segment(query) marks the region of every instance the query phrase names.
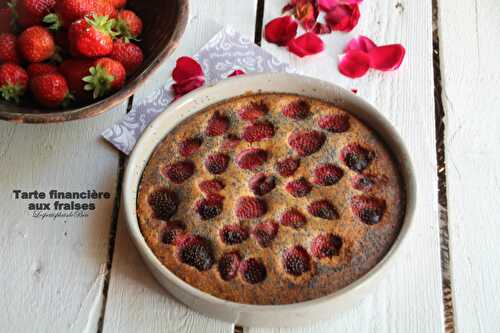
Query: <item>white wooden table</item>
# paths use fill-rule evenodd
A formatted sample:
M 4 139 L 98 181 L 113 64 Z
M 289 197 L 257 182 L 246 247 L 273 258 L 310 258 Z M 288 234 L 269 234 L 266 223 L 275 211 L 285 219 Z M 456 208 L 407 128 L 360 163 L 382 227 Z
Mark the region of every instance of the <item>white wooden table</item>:
M 500 253 L 498 242 L 500 235 L 500 158 L 498 152 L 500 141 L 500 60 L 500 7 L 497 0 L 366 0 L 362 6 L 362 19 L 353 34 L 333 34 L 326 38 L 327 51 L 320 55 L 300 60 L 275 46 L 263 42 L 262 47 L 309 75 L 357 89 L 359 95 L 376 105 L 401 133 L 413 157 L 418 180 L 418 201 L 415 227 L 407 251 L 395 268 L 372 294 L 346 313 L 332 313 L 331 320 L 296 329 L 274 329 L 242 328 L 202 316 L 181 305 L 165 292 L 146 269 L 128 236 L 120 212 L 121 179 L 125 158 L 100 138 L 101 132 L 122 117 L 127 112 L 127 103 L 98 118 L 71 123 L 39 126 L 0 123 L 0 332 L 192 332 L 372 332 L 495 332 L 500 326 Z M 190 24 L 180 47 L 172 58 L 133 98 L 137 102 L 152 89 L 165 83 L 177 56 L 193 54 L 223 25 L 229 24 L 259 42 L 262 24 L 279 15 L 284 0 L 192 0 Z M 374 73 L 355 81 L 340 76 L 336 68 L 336 57 L 349 38 L 358 33 L 369 35 L 379 43 L 401 42 L 408 49 L 407 57 L 400 71 L 384 74 Z M 25 201 L 14 199 L 15 189 L 48 191 L 54 189 L 65 191 L 92 189 L 111 192 L 111 199 L 99 201 L 96 210 L 86 218 L 42 222 L 28 214 Z

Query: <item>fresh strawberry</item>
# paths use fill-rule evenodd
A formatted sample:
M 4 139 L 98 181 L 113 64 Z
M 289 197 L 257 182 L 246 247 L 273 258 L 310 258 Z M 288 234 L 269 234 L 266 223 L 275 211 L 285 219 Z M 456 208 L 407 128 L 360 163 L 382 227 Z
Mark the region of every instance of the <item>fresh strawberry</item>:
M 328 186 L 336 184 L 343 176 L 343 170 L 339 167 L 333 164 L 320 164 L 314 169 L 314 173 L 315 177 L 313 180 L 314 183 L 319 185 Z
M 340 236 L 329 233 L 325 234 L 321 234 L 315 237 L 312 242 L 311 247 L 311 253 L 319 259 L 328 258 L 339 255 L 341 247 L 343 242 Z
M 54 13 L 49 14 L 44 17 L 43 22 L 50 24 L 50 30 L 57 31 L 64 27 L 66 28 L 70 26 L 73 22 L 83 18 L 92 14 L 96 14 L 98 10 L 98 5 L 96 0 L 57 0 L 54 9 Z
M 243 120 L 252 121 L 256 120 L 269 112 L 267 105 L 262 102 L 258 103 L 254 102 L 251 103 L 242 107 L 238 112 L 239 117 Z
M 248 239 L 249 235 L 248 230 L 244 227 L 240 225 L 236 224 L 232 224 L 230 225 L 226 225 L 219 231 L 219 235 L 223 243 L 230 245 L 234 245 L 239 244 L 243 242 Z
M 59 67 L 59 71 L 65 76 L 71 93 L 77 101 L 83 102 L 87 102 L 92 100 L 92 93 L 84 89 L 86 84 L 82 79 L 90 74 L 90 68 L 94 65 L 94 61 L 90 60 L 68 59 L 63 62 Z
M 241 260 L 240 254 L 236 250 L 235 252 L 231 252 L 223 254 L 219 260 L 218 265 L 218 270 L 221 278 L 225 281 L 230 281 L 236 277 Z
M 168 220 L 176 213 L 179 203 L 178 197 L 174 191 L 164 188 L 153 192 L 149 196 L 148 202 L 153 212 L 153 217 L 159 219 L 164 220 Z
M 283 213 L 280 218 L 280 224 L 297 229 L 303 227 L 306 223 L 307 222 L 306 218 L 300 211 L 295 208 L 290 208 L 283 212 Z
M 310 203 L 307 209 L 309 213 L 313 216 L 323 219 L 329 220 L 333 220 L 339 218 L 339 216 L 335 208 L 332 203 L 327 200 L 320 200 Z
M 270 192 L 275 188 L 276 184 L 276 180 L 274 176 L 263 173 L 259 173 L 250 178 L 249 187 L 254 194 L 258 196 L 262 196 Z
M 264 281 L 267 276 L 267 272 L 265 267 L 263 263 L 259 260 L 255 258 L 250 258 L 241 262 L 239 268 L 239 272 L 242 279 L 246 282 L 250 284 L 257 284 Z
M 42 62 L 52 57 L 55 53 L 55 43 L 53 37 L 46 28 L 39 26 L 33 26 L 23 31 L 18 37 L 17 42 L 17 48 L 22 58 L 31 63 Z
M 15 22 L 13 14 L 11 8 L 1 8 L 0 11 L 0 33 L 9 33 L 13 32 L 13 27 Z
M 326 115 L 321 117 L 318 121 L 319 127 L 326 130 L 331 132 L 336 133 L 346 132 L 350 126 L 349 121 L 349 117 L 345 115 Z
M 167 166 L 165 170 L 165 176 L 172 182 L 176 184 L 181 184 L 192 176 L 195 170 L 195 166 L 194 163 L 188 160 L 176 162 Z
M 385 200 L 373 197 L 362 195 L 352 197 L 351 202 L 351 209 L 355 216 L 356 216 L 364 223 L 368 225 L 372 225 L 376 224 L 380 222 L 386 209 L 386 205 Z
M 273 124 L 267 121 L 262 122 L 256 122 L 252 124 L 245 127 L 243 133 L 242 138 L 246 141 L 252 143 L 271 138 L 275 135 L 275 130 Z
M 367 168 L 374 158 L 374 152 L 370 151 L 357 143 L 346 145 L 340 152 L 340 157 L 341 161 L 345 163 L 350 169 L 359 173 L 360 173 Z
M 128 43 L 121 39 L 116 39 L 113 44 L 113 49 L 110 57 L 115 60 L 119 61 L 125 67 L 127 75 L 133 75 L 141 65 L 143 61 L 143 53 L 139 46 L 128 41 Z
M 209 193 L 206 198 L 202 198 L 195 202 L 195 210 L 198 214 L 202 220 L 209 220 L 214 218 L 221 214 L 223 209 L 223 200 L 224 198 L 220 195 L 213 193 Z
M 326 139 L 325 135 L 319 131 L 311 130 L 296 130 L 289 136 L 288 141 L 289 145 L 295 150 L 297 154 L 303 157 L 308 156 L 316 152 L 321 149 Z
M 26 70 L 30 78 L 34 78 L 34 77 L 46 74 L 54 74 L 58 73 L 58 70 L 56 66 L 51 64 L 43 63 L 31 63 L 26 69 Z
M 229 120 L 226 116 L 222 115 L 218 112 L 216 111 L 208 121 L 207 126 L 205 131 L 207 136 L 213 137 L 216 136 L 220 136 L 224 134 L 229 128 L 230 125 Z
M 256 169 L 262 165 L 267 161 L 268 155 L 266 151 L 260 148 L 247 148 L 239 153 L 236 158 L 236 163 L 241 169 L 252 170 Z
M 90 75 L 83 78 L 83 81 L 87 83 L 83 88 L 87 91 L 92 91 L 94 99 L 104 96 L 119 89 L 124 85 L 126 73 L 122 64 L 110 58 L 101 58 L 95 61 L 94 66 L 89 69 Z
M 267 220 L 269 221 L 262 222 L 256 225 L 255 226 L 252 231 L 252 234 L 255 238 L 257 242 L 261 247 L 265 248 L 270 246 L 272 242 L 276 237 L 278 232 L 279 226 L 278 224 L 271 220 Z
M 219 192 L 225 188 L 225 184 L 221 180 L 215 179 L 211 179 L 213 180 L 206 180 L 199 183 L 198 186 L 201 191 L 206 194 L 214 193 L 218 193 Z
M 286 191 L 293 196 L 297 198 L 303 197 L 308 195 L 311 191 L 312 189 L 312 185 L 303 177 L 300 178 L 289 182 L 288 182 L 285 187 Z
M 290 274 L 295 276 L 299 276 L 311 270 L 310 256 L 307 252 L 302 246 L 297 245 L 288 249 L 284 252 L 282 258 L 284 271 Z
M 176 255 L 179 261 L 195 268 L 199 271 L 205 271 L 211 268 L 214 262 L 213 254 L 210 242 L 206 239 L 200 236 L 194 235 L 184 235 L 177 243 Z
M 290 157 L 284 159 L 277 162 L 276 167 L 277 170 L 280 175 L 284 177 L 288 177 L 292 176 L 299 167 L 300 165 L 300 161 L 301 160 Z
M 198 136 L 196 137 L 189 138 L 181 142 L 179 146 L 179 154 L 184 157 L 189 157 L 195 153 L 199 150 L 204 140 L 200 137 Z
M 249 196 L 244 196 L 239 198 L 238 197 L 235 207 L 235 214 L 240 220 L 247 219 L 255 219 L 260 217 L 264 215 L 267 211 L 267 207 L 266 202 L 262 200 L 255 197 Z
M 121 8 L 125 7 L 125 6 L 127 2 L 127 0 L 109 0 L 115 8 Z
M 129 10 L 120 10 L 118 13 L 116 22 L 114 28 L 117 32 L 119 36 L 127 42 L 131 40 L 137 39 L 138 36 L 142 33 L 143 27 L 143 22 L 133 11 Z
M 53 8 L 57 0 L 17 0 L 15 7 L 15 11 L 17 14 L 17 22 L 22 26 L 26 28 L 35 25 L 39 25 L 43 23 L 43 19 Z
M 13 63 L 19 63 L 20 61 L 17 50 L 16 43 L 16 35 L 9 33 L 0 33 L 0 46 L 1 44 L 0 53 L 0 63 L 4 63 L 8 62 Z
M 207 157 L 204 162 L 205 168 L 212 174 L 221 174 L 225 172 L 228 166 L 229 162 L 229 156 L 223 153 L 215 153 L 208 156 Z
M 310 113 L 310 107 L 308 103 L 304 101 L 300 100 L 300 101 L 293 102 L 283 107 L 282 112 L 286 117 L 296 120 L 302 120 L 308 117 Z
M 168 245 L 173 244 L 175 244 L 184 234 L 186 229 L 186 225 L 183 222 L 179 221 L 169 221 L 163 231 L 163 234 L 161 239 L 163 243 Z
M 92 15 L 73 22 L 69 28 L 68 33 L 68 38 L 70 46 L 70 52 L 76 56 L 92 58 L 111 54 L 113 50 L 113 41 L 114 33 L 112 30 L 114 20 L 104 16 Z
M 54 73 L 56 74 L 45 74 L 41 75 L 31 78 L 30 85 L 30 89 L 37 102 L 46 107 L 50 108 L 54 108 L 59 106 L 63 104 L 69 97 L 69 90 L 68 86 L 64 77 L 60 74 Z
M 20 99 L 24 94 L 28 85 L 29 76 L 23 68 L 16 64 L 10 63 L 6 63 L 1 65 L 0 66 L 0 94 L 3 99 L 9 101 L 13 101 L 17 103 L 21 100 Z
M 96 9 L 95 14 L 96 14 L 100 16 L 106 16 L 113 19 L 117 18 L 118 14 L 118 12 L 111 2 L 110 0 L 96 0 Z

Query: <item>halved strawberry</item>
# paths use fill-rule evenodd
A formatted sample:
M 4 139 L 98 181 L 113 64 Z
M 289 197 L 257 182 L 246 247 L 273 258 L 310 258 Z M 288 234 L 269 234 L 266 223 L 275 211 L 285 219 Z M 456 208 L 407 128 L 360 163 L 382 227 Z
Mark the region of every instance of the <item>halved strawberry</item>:
M 294 276 L 299 276 L 311 270 L 310 256 L 304 248 L 299 245 L 297 245 L 288 249 L 284 252 L 282 258 L 284 271 Z
M 278 233 L 279 225 L 271 220 L 259 223 L 252 228 L 252 234 L 256 240 L 259 245 L 264 248 L 270 246 L 272 241 L 274 240 Z
M 276 184 L 276 180 L 274 176 L 265 174 L 266 173 L 258 173 L 251 178 L 249 182 L 249 187 L 254 194 L 258 196 L 262 196 L 270 192 L 275 188 Z
M 211 179 L 213 180 L 205 180 L 199 183 L 198 186 L 201 191 L 206 194 L 219 192 L 226 187 L 223 181 L 221 180 L 215 179 Z
M 282 110 L 283 115 L 284 115 L 289 118 L 297 120 L 302 120 L 308 117 L 310 113 L 310 106 L 306 101 L 301 100 L 297 101 L 296 101 L 284 106 Z
M 236 158 L 236 162 L 238 166 L 242 169 L 250 170 L 254 170 L 262 165 L 266 162 L 268 157 L 268 153 L 264 149 L 258 148 L 247 148 L 239 153 Z
M 375 154 L 371 151 L 356 143 L 345 146 L 340 153 L 340 157 L 341 161 L 345 163 L 350 169 L 359 173 L 366 169 L 373 160 Z
M 288 139 L 288 143 L 295 151 L 298 155 L 303 157 L 308 156 L 320 150 L 324 143 L 326 139 L 325 135 L 319 131 L 311 130 L 296 130 L 290 135 Z
M 342 178 L 343 174 L 343 170 L 339 167 L 333 164 L 326 163 L 328 164 L 320 164 L 314 169 L 314 173 L 315 177 L 312 181 L 316 184 L 326 186 L 330 186 L 335 184 Z
M 244 196 L 238 198 L 235 207 L 235 215 L 240 219 L 255 219 L 260 217 L 264 215 L 267 211 L 267 207 L 266 202 L 258 198 L 250 196 Z
M 209 193 L 206 198 L 202 198 L 195 202 L 195 209 L 198 214 L 202 220 L 209 220 L 214 218 L 221 214 L 223 209 L 223 202 L 224 198 L 220 195 L 213 193 Z
M 188 157 L 192 155 L 197 152 L 200 148 L 203 142 L 202 138 L 198 136 L 197 136 L 185 140 L 180 143 L 179 147 L 179 151 L 180 155 L 184 157 Z
M 227 132 L 229 128 L 230 124 L 229 120 L 226 116 L 222 115 L 218 112 L 214 112 L 212 116 L 208 121 L 207 126 L 205 132 L 207 136 L 211 136 L 212 137 L 216 136 L 220 136 Z
M 294 208 L 290 208 L 283 212 L 283 213 L 280 218 L 280 224 L 297 229 L 303 227 L 306 223 L 306 218 L 298 209 Z
M 219 235 L 223 243 L 228 245 L 232 245 L 239 244 L 248 239 L 249 235 L 248 230 L 244 227 L 240 225 L 236 224 L 226 225 L 219 231 Z
M 271 138 L 275 135 L 275 130 L 273 124 L 267 121 L 261 122 L 256 122 L 252 124 L 245 127 L 243 133 L 242 138 L 248 142 L 252 143 Z
M 178 243 L 177 242 L 185 232 L 186 228 L 186 226 L 183 222 L 179 221 L 169 221 L 163 231 L 161 239 L 163 243 L 169 245 L 174 244 Z
M 319 127 L 323 129 L 331 132 L 336 133 L 346 132 L 350 126 L 349 121 L 349 117 L 345 115 L 326 115 L 321 117 L 318 121 Z
M 285 187 L 286 191 L 292 195 L 293 196 L 298 198 L 303 197 L 307 195 L 311 192 L 312 188 L 312 185 L 303 177 L 300 178 L 289 182 L 288 182 Z
M 299 167 L 300 165 L 300 159 L 298 159 L 291 157 L 289 157 L 284 159 L 277 162 L 276 167 L 278 172 L 281 176 L 286 177 L 292 176 Z
M 193 267 L 200 271 L 205 271 L 211 268 L 214 262 L 213 254 L 212 249 L 210 242 L 206 239 L 200 236 L 194 235 L 184 235 L 177 243 L 176 257 L 183 263 Z
M 241 108 L 238 112 L 239 117 L 243 120 L 250 121 L 254 121 L 258 119 L 268 113 L 268 109 L 267 105 L 263 102 L 258 103 L 254 102 L 251 103 Z
M 267 271 L 263 263 L 259 260 L 255 258 L 250 258 L 245 260 L 240 264 L 239 271 L 241 278 L 246 282 L 252 284 L 256 284 L 262 282 L 266 279 L 267 275 Z
M 311 245 L 311 253 L 319 259 L 330 258 L 334 256 L 338 256 L 343 243 L 342 239 L 340 236 L 329 233 L 325 234 L 321 234 L 314 238 Z
M 195 170 L 195 166 L 193 162 L 188 160 L 179 161 L 169 165 L 165 168 L 165 174 L 168 179 L 172 182 L 176 184 L 181 184 L 192 176 Z
M 308 212 L 313 216 L 323 219 L 329 220 L 333 220 L 339 218 L 339 216 L 335 208 L 331 202 L 325 199 L 324 200 L 320 200 L 312 202 L 308 207 Z
M 225 281 L 229 281 L 235 278 L 237 274 L 240 265 L 241 259 L 239 252 L 235 251 L 234 252 L 224 253 L 219 260 L 218 265 L 218 270 L 221 278 Z
M 380 222 L 386 209 L 386 205 L 385 200 L 369 196 L 361 195 L 359 196 L 353 196 L 351 200 L 351 209 L 355 216 L 356 216 L 364 223 L 368 225 L 372 225 L 376 224 Z
M 153 211 L 153 216 L 158 219 L 165 220 L 169 220 L 176 212 L 179 204 L 179 200 L 175 192 L 165 188 L 163 188 L 151 193 L 148 198 L 148 202 L 150 206 Z
M 229 156 L 223 153 L 215 153 L 208 156 L 207 157 L 204 162 L 205 168 L 212 174 L 217 174 L 215 175 L 221 174 L 225 172 L 228 166 L 229 162 Z

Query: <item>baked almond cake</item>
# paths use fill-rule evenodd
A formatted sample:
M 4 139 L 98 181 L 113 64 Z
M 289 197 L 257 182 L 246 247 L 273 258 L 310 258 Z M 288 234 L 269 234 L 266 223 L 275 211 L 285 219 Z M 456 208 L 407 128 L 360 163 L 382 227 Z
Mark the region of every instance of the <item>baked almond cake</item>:
M 181 122 L 157 147 L 144 171 L 138 194 L 138 214 L 141 231 L 148 245 L 160 261 L 173 273 L 192 286 L 221 299 L 250 304 L 287 304 L 315 299 L 332 293 L 352 283 L 373 268 L 389 250 L 401 228 L 405 204 L 403 187 L 397 164 L 382 141 L 372 130 L 351 114 L 323 101 L 301 96 L 282 94 L 258 94 L 242 96 L 211 106 Z

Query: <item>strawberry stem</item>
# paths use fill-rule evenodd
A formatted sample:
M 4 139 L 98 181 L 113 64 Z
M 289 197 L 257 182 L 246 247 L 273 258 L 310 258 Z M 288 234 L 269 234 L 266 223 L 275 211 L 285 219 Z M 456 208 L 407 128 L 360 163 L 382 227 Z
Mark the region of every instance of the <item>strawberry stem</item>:
M 20 97 L 24 95 L 25 91 L 25 87 L 18 84 L 7 84 L 0 87 L 0 93 L 3 99 L 7 101 L 14 101 L 15 103 L 19 103 L 20 101 Z
M 92 17 L 88 16 L 85 17 L 86 22 L 91 26 L 95 28 L 96 30 L 113 38 L 117 37 L 117 33 L 113 30 L 115 25 L 115 19 L 111 19 L 110 20 L 108 16 L 101 16 L 93 14 Z
M 47 15 L 43 18 L 43 22 L 50 25 L 49 26 L 48 29 L 54 31 L 59 31 L 62 27 L 62 22 L 58 15 L 54 13 L 52 13 Z
M 87 83 L 84 87 L 84 90 L 89 91 L 93 91 L 93 98 L 96 99 L 105 96 L 111 89 L 112 84 L 114 80 L 114 75 L 109 74 L 102 66 L 98 65 L 89 69 L 90 75 L 83 78 L 82 80 Z

